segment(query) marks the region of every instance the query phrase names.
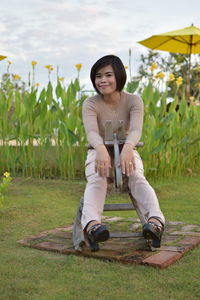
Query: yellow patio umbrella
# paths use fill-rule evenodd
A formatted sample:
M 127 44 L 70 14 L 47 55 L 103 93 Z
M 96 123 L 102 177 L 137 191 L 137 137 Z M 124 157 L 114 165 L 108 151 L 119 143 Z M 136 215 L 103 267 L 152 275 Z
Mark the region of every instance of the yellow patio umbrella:
M 196 27 L 193 24 L 189 27 L 185 27 L 185 28 L 160 34 L 156 35 L 154 35 L 144 40 L 137 42 L 151 49 L 159 50 L 164 51 L 175 53 L 185 54 L 189 55 L 188 66 L 188 77 L 187 94 L 189 97 L 190 87 L 190 79 L 191 59 L 191 55 L 194 54 L 200 54 L 200 28 Z
M 1 55 L 0 56 L 0 61 L 6 58 L 7 58 L 7 56 Z

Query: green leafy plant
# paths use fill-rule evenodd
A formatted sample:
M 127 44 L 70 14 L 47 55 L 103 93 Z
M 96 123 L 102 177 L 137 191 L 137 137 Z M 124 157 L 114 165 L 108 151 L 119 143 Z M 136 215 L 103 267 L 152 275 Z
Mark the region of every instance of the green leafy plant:
M 50 76 L 53 69 L 51 65 L 46 66 L 49 76 L 49 83 L 39 91 L 38 84 L 35 84 L 34 69 L 37 63 L 33 61 L 33 79 L 27 88 L 21 88 L 19 75 L 15 75 L 14 79 L 8 77 L 0 88 L 0 174 L 9 169 L 13 176 L 20 175 L 27 177 L 48 178 L 59 178 L 71 179 L 84 177 L 84 165 L 87 149 L 87 142 L 82 121 L 82 103 L 88 95 L 83 90 L 80 85 L 79 76 L 81 64 L 76 65 L 78 73 L 76 79 L 65 85 L 63 77 L 58 77 L 55 85 L 51 83 Z M 182 174 L 199 172 L 200 164 L 200 120 L 199 116 L 200 110 L 199 102 L 191 100 L 190 106 L 183 92 L 179 102 L 180 92 L 184 83 L 182 77 L 162 72 L 157 70 L 156 63 L 152 63 L 151 68 L 152 78 L 146 78 L 145 82 L 131 81 L 127 83 L 126 90 L 131 93 L 139 93 L 143 99 L 145 110 L 143 131 L 141 140 L 146 144 L 139 150 L 145 165 L 145 175 L 152 178 L 171 177 Z M 168 86 L 173 82 L 175 88 L 173 98 Z

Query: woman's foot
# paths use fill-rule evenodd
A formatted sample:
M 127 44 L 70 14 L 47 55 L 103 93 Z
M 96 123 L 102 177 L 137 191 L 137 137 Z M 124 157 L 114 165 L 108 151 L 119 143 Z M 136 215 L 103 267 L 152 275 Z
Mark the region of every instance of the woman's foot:
M 87 234 L 88 238 L 93 242 L 101 242 L 106 241 L 109 237 L 109 231 L 108 231 L 106 226 L 104 225 L 98 224 L 96 224 L 92 226 L 88 229 Z
M 159 219 L 152 217 L 152 219 L 151 217 L 145 225 L 144 223 L 143 230 L 143 237 L 148 240 L 152 240 L 152 246 L 156 248 L 159 248 L 161 245 L 161 240 L 164 229 L 164 226 Z
M 90 248 L 93 251 L 97 251 L 99 250 L 99 246 L 98 243 L 101 242 L 106 241 L 109 237 L 109 231 L 108 231 L 106 226 L 100 224 L 95 221 L 92 221 L 88 226 L 86 233 Z

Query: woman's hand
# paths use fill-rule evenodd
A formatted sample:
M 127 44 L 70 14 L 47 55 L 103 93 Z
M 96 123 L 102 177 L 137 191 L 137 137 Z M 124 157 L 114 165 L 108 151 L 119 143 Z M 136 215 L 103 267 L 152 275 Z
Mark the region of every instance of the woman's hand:
M 120 157 L 120 162 L 122 170 L 122 173 L 127 175 L 128 176 L 132 175 L 135 168 L 135 161 L 133 153 L 133 146 L 130 144 L 124 144 L 124 145 L 121 152 Z
M 95 167 L 95 171 L 98 172 L 99 175 L 104 178 L 109 176 L 109 168 L 111 168 L 111 160 L 107 150 L 105 146 L 103 145 L 98 145 L 96 148 L 96 156 Z

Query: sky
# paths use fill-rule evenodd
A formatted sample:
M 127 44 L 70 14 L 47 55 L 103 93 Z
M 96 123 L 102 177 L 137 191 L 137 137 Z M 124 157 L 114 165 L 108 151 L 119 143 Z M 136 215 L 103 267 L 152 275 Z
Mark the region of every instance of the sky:
M 147 53 L 147 48 L 137 43 L 137 42 L 153 35 L 190 26 L 193 22 L 195 26 L 200 27 L 200 0 L 169 0 L 165 1 L 155 0 L 103 0 L 99 1 L 95 0 L 8 0 L 1 3 L 0 18 L 0 55 L 4 55 L 8 58 L 0 62 L 0 74 L 5 73 L 7 69 L 9 59 L 12 63 L 10 70 L 12 73 L 21 75 L 23 81 L 27 82 L 28 74 L 32 69 L 31 64 L 32 60 L 37 61 L 37 65 L 35 71 L 35 82 L 40 83 L 42 87 L 48 83 L 48 72 L 44 66 L 50 64 L 54 67 L 51 76 L 52 83 L 56 81 L 56 70 L 59 65 L 59 76 L 64 77 L 66 85 L 77 77 L 77 71 L 74 64 L 82 63 L 82 67 L 80 75 L 80 81 L 82 86 L 86 89 L 92 89 L 89 77 L 90 70 L 95 61 L 101 57 L 108 54 L 114 54 L 120 57 L 125 65 L 129 65 L 129 48 L 132 52 L 131 67 L 132 75 L 136 75 L 140 60 L 140 55 Z

